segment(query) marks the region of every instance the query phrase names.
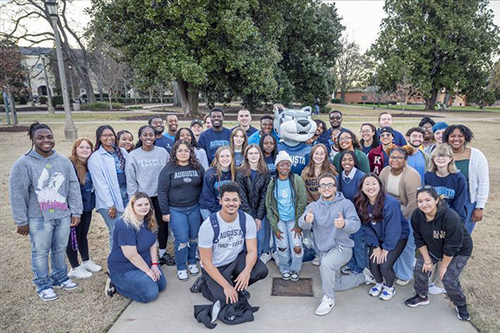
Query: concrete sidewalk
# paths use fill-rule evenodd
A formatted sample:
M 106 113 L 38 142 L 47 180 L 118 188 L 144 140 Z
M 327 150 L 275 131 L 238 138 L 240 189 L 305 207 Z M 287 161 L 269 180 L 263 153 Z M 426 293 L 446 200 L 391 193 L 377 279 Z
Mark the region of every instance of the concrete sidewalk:
M 269 275 L 264 281 L 259 282 L 248 289 L 251 294 L 250 304 L 261 308 L 254 314 L 255 318 L 253 322 L 234 326 L 222 324 L 219 320 L 215 332 L 271 332 L 275 333 L 314 332 L 351 332 L 355 333 L 366 332 L 441 332 L 457 332 L 464 333 L 477 331 L 470 323 L 461 321 L 457 317 L 454 307 L 443 295 L 430 295 L 431 304 L 412 309 L 404 305 L 404 300 L 413 295 L 412 283 L 405 287 L 397 286 L 397 293 L 391 301 L 385 302 L 368 295 L 369 286 L 363 285 L 351 290 L 336 293 L 336 305 L 328 315 L 320 317 L 313 314 L 322 297 L 320 280 L 318 268 L 304 262 L 300 277 L 313 277 L 315 297 L 280 297 L 270 296 L 272 277 L 280 277 L 279 271 L 273 261 L 268 263 Z M 109 332 L 114 333 L 173 332 L 177 333 L 207 331 L 204 325 L 197 322 L 193 315 L 193 305 L 210 303 L 199 294 L 192 294 L 189 289 L 195 278 L 191 276 L 189 282 L 181 282 L 177 279 L 175 267 L 162 266 L 168 281 L 166 289 L 157 300 L 149 304 L 132 303 L 121 315 Z

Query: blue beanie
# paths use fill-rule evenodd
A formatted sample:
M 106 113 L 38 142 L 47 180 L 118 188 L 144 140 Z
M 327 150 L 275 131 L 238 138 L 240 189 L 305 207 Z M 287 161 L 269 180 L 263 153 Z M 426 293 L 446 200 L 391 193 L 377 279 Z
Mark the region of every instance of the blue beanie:
M 433 124 L 432 131 L 435 132 L 441 130 L 443 130 L 450 126 L 445 122 L 437 122 L 434 126 Z

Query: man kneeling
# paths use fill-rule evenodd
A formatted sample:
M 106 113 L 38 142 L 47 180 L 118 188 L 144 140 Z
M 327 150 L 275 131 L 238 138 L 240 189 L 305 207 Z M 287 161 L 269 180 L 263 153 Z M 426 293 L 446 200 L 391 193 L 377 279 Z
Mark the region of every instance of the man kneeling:
M 303 229 L 314 229 L 314 238 L 321 262 L 320 269 L 323 296 L 322 301 L 315 311 L 315 315 L 325 315 L 329 313 L 335 304 L 334 297 L 334 291 L 340 291 L 350 289 L 371 281 L 370 275 L 360 274 L 342 275 L 339 270 L 350 260 L 354 243 L 348 236 L 359 230 L 361 224 L 353 203 L 344 197 L 342 193 L 336 191 L 336 178 L 331 174 L 323 174 L 318 179 L 318 188 L 321 195 L 319 200 L 308 205 L 299 220 L 299 226 Z
M 237 303 L 238 298 L 245 295 L 245 289 L 250 285 L 266 277 L 268 273 L 267 266 L 257 258 L 256 224 L 253 218 L 239 209 L 240 204 L 239 185 L 233 182 L 223 184 L 220 190 L 220 202 L 222 209 L 205 220 L 199 230 L 199 241 L 198 245 L 202 266 L 202 277 L 205 281 L 202 291 L 203 296 L 213 302 L 218 300 L 222 303 Z

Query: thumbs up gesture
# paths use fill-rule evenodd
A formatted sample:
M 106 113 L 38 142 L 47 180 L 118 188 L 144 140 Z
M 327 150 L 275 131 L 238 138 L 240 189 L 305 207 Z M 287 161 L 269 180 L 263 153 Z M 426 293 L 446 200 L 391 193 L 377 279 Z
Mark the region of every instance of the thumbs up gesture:
M 311 208 L 309 208 L 308 212 L 305 217 L 305 221 L 308 223 L 312 223 L 314 220 L 314 215 Z
M 338 218 L 334 220 L 335 227 L 336 227 L 340 229 L 344 227 L 345 225 L 345 221 L 343 216 L 341 212 L 339 212 L 339 214 Z

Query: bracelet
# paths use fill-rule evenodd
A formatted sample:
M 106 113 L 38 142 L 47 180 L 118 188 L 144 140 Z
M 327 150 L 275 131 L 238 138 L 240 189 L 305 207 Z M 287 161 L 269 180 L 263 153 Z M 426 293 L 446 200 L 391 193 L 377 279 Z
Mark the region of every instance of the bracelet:
M 155 262 L 150 265 L 153 266 L 155 265 L 158 266 L 158 264 L 159 263 Z
M 432 262 L 425 262 L 423 263 L 427 265 L 432 264 Z

